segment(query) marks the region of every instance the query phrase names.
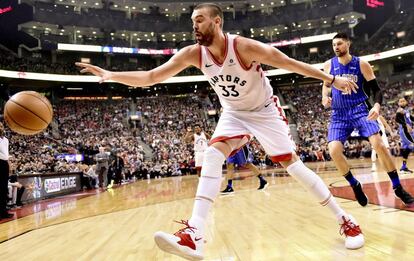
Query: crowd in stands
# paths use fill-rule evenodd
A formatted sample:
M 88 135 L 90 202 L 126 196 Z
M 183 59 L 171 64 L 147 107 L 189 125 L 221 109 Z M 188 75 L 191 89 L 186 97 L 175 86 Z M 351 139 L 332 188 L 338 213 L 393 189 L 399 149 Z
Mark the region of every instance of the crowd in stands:
M 157 97 L 142 99 L 138 99 L 134 105 L 134 111 L 130 111 L 129 106 L 133 102 L 129 99 L 113 101 L 62 101 L 55 105 L 54 121 L 46 132 L 33 136 L 18 135 L 10 132 L 10 147 L 13 169 L 16 174 L 54 172 L 81 171 L 85 173 L 94 168 L 94 156 L 102 146 L 113 156 L 119 153 L 125 163 L 125 174 L 129 177 L 135 176 L 139 178 L 160 177 L 175 175 L 188 174 L 193 171 L 194 162 L 193 153 L 193 144 L 183 143 L 183 136 L 188 128 L 197 123 L 207 131 L 212 130 L 211 121 L 207 121 L 198 96 L 191 95 L 183 97 Z M 57 156 L 62 154 L 84 154 L 84 159 L 80 162 L 70 162 Z M 138 119 L 128 121 L 128 115 L 139 115 Z M 144 146 L 149 148 L 151 156 L 145 157 Z
M 396 14 L 389 19 L 380 30 L 373 35 L 369 42 L 364 41 L 362 37 L 353 40 L 351 49 L 353 54 L 360 56 L 380 52 L 391 49 L 408 45 L 414 43 L 414 29 L 411 25 L 414 20 L 414 10 L 408 10 L 404 12 Z M 19 57 L 15 54 L 0 48 L 0 69 L 29 72 L 51 73 L 58 74 L 80 74 L 74 63 L 73 59 L 69 61 L 64 58 L 57 58 L 58 62 L 52 62 L 47 58 Z M 106 69 L 117 71 L 132 70 L 148 70 L 154 68 L 158 64 L 163 63 L 168 60 L 171 56 L 153 58 L 146 56 L 138 56 L 138 62 L 134 64 L 118 58 L 115 54 L 110 65 L 107 65 L 103 56 L 101 61 L 92 62 Z M 296 59 L 310 63 L 319 63 L 329 59 L 332 55 L 332 51 L 330 45 L 320 45 L 317 53 L 308 53 L 308 47 L 302 49 L 300 45 L 293 48 L 298 49 L 293 53 L 291 48 L 281 48 L 282 51 Z M 185 70 L 179 75 L 188 75 L 201 74 L 201 72 L 197 69 L 193 67 Z M 401 32 L 405 32 L 405 36 L 397 35 Z M 266 70 L 272 67 L 264 66 Z M 266 38 L 261 40 L 266 42 Z M 317 30 L 313 33 L 318 34 Z
M 35 173 L 60 172 L 84 172 L 84 186 L 88 188 L 98 187 L 95 156 L 102 147 L 110 156 L 109 176 L 117 183 L 135 178 L 140 179 L 158 178 L 195 173 L 193 145 L 185 142 L 183 138 L 188 130 L 198 124 L 211 135 L 215 125 L 205 113 L 206 107 L 202 97 L 195 95 L 146 97 L 138 98 L 134 103 L 131 99 L 99 101 L 73 101 L 63 100 L 54 105 L 54 121 L 46 131 L 34 136 L 24 136 L 9 132 L 12 171 L 19 175 Z M 298 88 L 281 88 L 280 92 L 286 102 L 292 105 L 292 109 L 288 112 L 297 129 L 297 152 L 304 162 L 330 160 L 327 145 L 327 126 L 331 111 L 321 106 L 321 84 L 316 84 L 302 85 Z M 394 82 L 380 81 L 386 102 L 382 107 L 381 113 L 389 123 L 395 133 L 398 127 L 394 119 L 397 106 L 396 100 L 403 95 L 404 91 L 412 90 L 414 86 L 413 81 L 401 80 Z M 345 146 L 346 156 L 350 158 L 370 157 L 371 149 L 369 142 L 357 138 L 346 141 Z M 254 164 L 265 167 L 273 165 L 257 141 L 253 140 L 250 145 L 254 156 Z M 399 135 L 389 135 L 392 155 L 399 156 Z M 56 157 L 63 154 L 84 154 L 84 159 L 78 162 Z M 122 177 L 117 177 L 113 164 L 116 156 L 122 158 Z M 214 107 L 217 102 L 212 95 L 209 108 Z M 133 120 L 129 119 L 130 115 L 137 115 Z

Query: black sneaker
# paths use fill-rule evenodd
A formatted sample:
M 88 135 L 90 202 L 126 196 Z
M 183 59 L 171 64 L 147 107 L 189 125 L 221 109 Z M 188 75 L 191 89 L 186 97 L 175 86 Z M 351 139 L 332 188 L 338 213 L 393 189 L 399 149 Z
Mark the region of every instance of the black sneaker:
M 414 199 L 409 193 L 405 191 L 401 185 L 400 185 L 395 188 L 394 189 L 395 196 L 402 200 L 402 202 L 406 205 L 410 205 L 414 203 Z
M 414 172 L 406 167 L 402 167 L 400 170 L 401 173 L 406 174 L 411 174 Z
M 8 219 L 14 217 L 14 214 L 8 213 L 9 212 L 5 212 L 0 214 L 0 219 Z
M 260 179 L 260 185 L 258 189 L 258 190 L 262 190 L 266 188 L 268 186 L 268 182 L 266 180 L 262 179 Z
M 229 194 L 234 193 L 234 191 L 232 187 L 228 186 L 227 185 L 226 190 L 225 188 L 222 192 L 221 190 L 221 194 Z
M 356 198 L 358 202 L 361 206 L 366 206 L 368 203 L 368 199 L 366 195 L 363 191 L 362 186 L 360 182 L 359 181 L 356 185 L 352 186 L 351 186 L 354 192 Z

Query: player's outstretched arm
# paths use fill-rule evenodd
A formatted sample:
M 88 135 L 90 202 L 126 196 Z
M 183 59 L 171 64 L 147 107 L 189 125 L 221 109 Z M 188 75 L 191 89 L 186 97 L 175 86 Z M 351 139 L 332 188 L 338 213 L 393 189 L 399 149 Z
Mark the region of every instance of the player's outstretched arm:
M 76 65 L 82 68 L 80 73 L 90 73 L 100 77 L 100 83 L 108 80 L 112 80 L 126 85 L 139 87 L 150 86 L 163 81 L 179 73 L 179 72 L 192 65 L 199 67 L 199 47 L 196 45 L 192 45 L 182 49 L 167 62 L 160 66 L 148 71 L 139 71 L 117 72 L 109 71 L 93 65 L 85 63 L 76 63 Z
M 255 61 L 275 67 L 283 69 L 306 76 L 322 80 L 330 87 L 332 82 L 336 88 L 347 94 L 350 94 L 358 89 L 358 87 L 354 82 L 342 77 L 335 77 L 316 68 L 307 63 L 301 62 L 287 56 L 277 49 L 261 42 L 246 38 L 240 37 L 237 40 L 238 51 L 244 59 L 246 61 L 251 62 Z

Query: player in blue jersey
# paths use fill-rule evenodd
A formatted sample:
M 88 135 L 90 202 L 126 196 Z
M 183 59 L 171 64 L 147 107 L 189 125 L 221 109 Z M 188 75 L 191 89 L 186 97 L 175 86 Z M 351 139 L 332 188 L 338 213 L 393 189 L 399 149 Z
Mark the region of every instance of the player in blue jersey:
M 227 174 L 228 183 L 225 189 L 220 193 L 225 194 L 229 194 L 234 192 L 232 181 L 233 181 L 234 171 L 236 165 L 240 167 L 241 166 L 245 167 L 252 171 L 259 179 L 260 184 L 259 185 L 258 190 L 264 189 L 268 184 L 259 170 L 252 162 L 253 160 L 253 154 L 252 154 L 248 144 L 244 145 L 237 153 L 227 158 Z
M 344 148 L 343 144 L 354 129 L 358 130 L 360 135 L 367 138 L 377 153 L 392 182 L 395 195 L 403 201 L 405 205 L 414 203 L 414 198 L 407 192 L 403 188 L 400 183 L 399 177 L 391 155 L 383 142 L 379 133 L 380 129 L 376 120 L 379 115 L 382 98 L 382 94 L 370 64 L 349 53 L 350 43 L 349 37 L 345 33 L 340 33 L 333 37 L 332 45 L 336 56 L 324 63 L 324 71 L 329 73 L 335 77 L 345 77 L 355 82 L 359 87 L 356 92 L 349 95 L 343 95 L 343 93 L 325 83 L 322 90 L 322 104 L 326 107 L 332 107 L 332 113 L 328 131 L 329 152 L 338 170 L 350 184 L 354 192 L 356 198 L 360 205 L 365 206 L 368 204 L 368 199 L 364 192 L 360 183 L 352 174 L 343 152 Z M 371 93 L 375 103 L 372 109 L 368 103 L 368 97 L 367 93 Z
M 414 136 L 413 127 L 414 117 L 411 113 L 408 108 L 408 101 L 404 98 L 400 98 L 398 102 L 399 107 L 396 114 L 396 121 L 399 125 L 399 134 L 401 138 L 401 153 L 403 158 L 403 162 L 402 166 L 400 170 L 402 172 L 409 173 L 413 173 L 413 171 L 409 170 L 406 164 L 408 157 L 410 153 L 414 148 Z

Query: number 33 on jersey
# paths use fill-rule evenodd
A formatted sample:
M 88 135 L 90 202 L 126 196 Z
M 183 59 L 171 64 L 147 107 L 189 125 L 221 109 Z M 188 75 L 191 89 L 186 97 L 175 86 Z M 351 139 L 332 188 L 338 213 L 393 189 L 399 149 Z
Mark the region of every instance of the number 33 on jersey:
M 201 69 L 208 79 L 210 84 L 217 94 L 219 98 L 224 110 L 241 111 L 253 111 L 262 108 L 268 100 L 273 94 L 273 90 L 268 80 L 264 75 L 259 63 L 253 62 L 248 69 L 242 62 L 237 52 L 237 35 L 225 34 L 226 43 L 225 58 L 221 65 L 210 51 L 204 46 L 200 46 L 201 50 Z

